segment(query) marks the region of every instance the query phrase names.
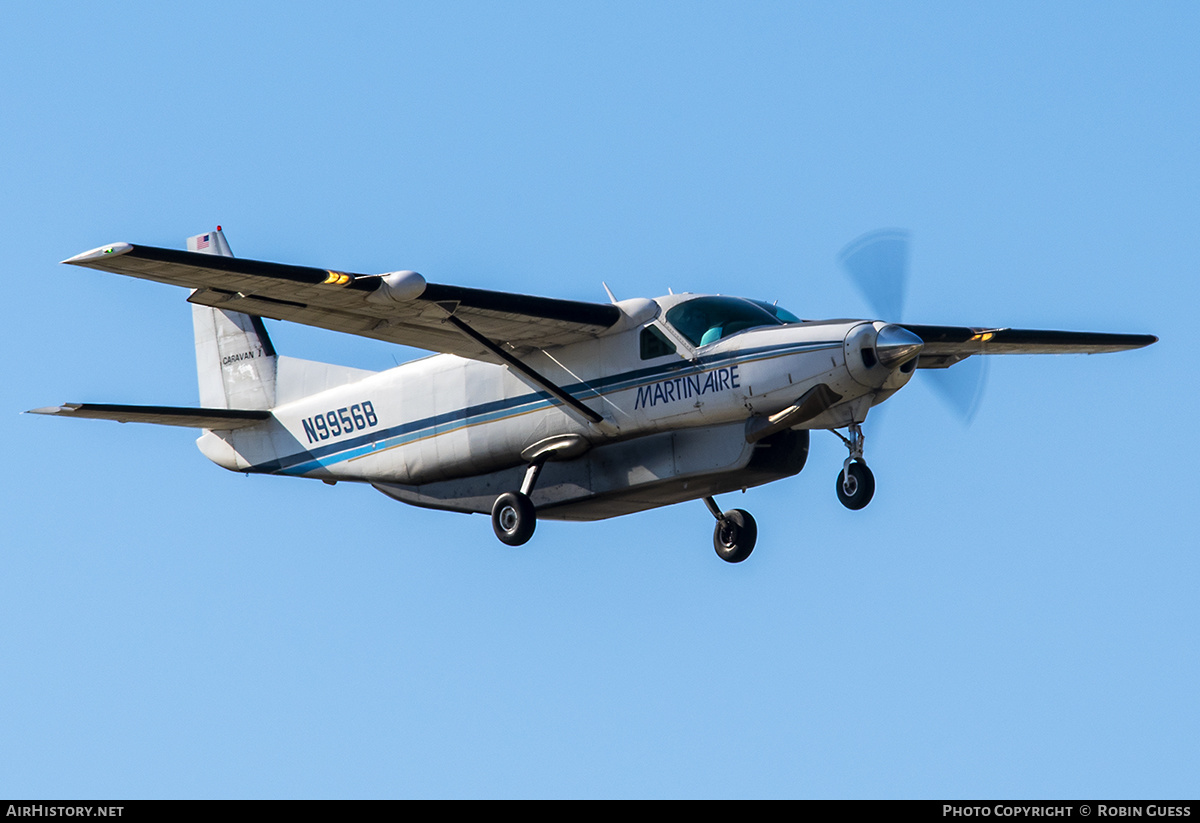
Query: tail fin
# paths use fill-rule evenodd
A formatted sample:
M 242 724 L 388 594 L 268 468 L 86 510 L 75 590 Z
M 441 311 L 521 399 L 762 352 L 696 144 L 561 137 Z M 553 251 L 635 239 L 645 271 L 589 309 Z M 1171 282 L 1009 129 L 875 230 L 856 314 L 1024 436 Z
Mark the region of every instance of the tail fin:
M 193 305 L 193 320 L 201 406 L 208 408 L 245 409 L 271 409 L 276 402 L 277 357 L 261 318 L 205 306 Z M 217 230 L 187 238 L 188 251 L 232 257 L 232 253 L 219 225 Z

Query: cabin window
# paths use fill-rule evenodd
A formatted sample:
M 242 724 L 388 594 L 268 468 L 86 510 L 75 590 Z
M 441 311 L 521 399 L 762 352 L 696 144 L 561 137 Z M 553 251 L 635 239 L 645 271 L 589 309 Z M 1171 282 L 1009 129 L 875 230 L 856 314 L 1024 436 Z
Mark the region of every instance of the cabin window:
M 714 296 L 696 298 L 671 308 L 666 315 L 667 321 L 695 346 L 704 346 L 746 329 L 758 327 L 783 325 L 786 321 L 756 302 L 740 298 Z M 790 313 L 783 312 L 790 317 Z
M 675 353 L 677 349 L 656 326 L 647 326 L 642 330 L 640 338 L 640 353 L 643 360 L 656 358 Z

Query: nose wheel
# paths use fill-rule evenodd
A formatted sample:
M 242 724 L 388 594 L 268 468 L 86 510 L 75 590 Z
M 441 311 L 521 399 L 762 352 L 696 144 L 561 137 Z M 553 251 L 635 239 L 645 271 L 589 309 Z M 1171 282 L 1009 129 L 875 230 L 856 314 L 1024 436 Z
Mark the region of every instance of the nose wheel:
M 836 490 L 839 501 L 848 509 L 857 510 L 864 508 L 872 499 L 875 488 L 875 481 L 872 473 L 865 463 L 847 460 L 842 472 L 837 479 Z
M 839 501 L 848 509 L 859 510 L 866 507 L 873 497 L 875 489 L 874 475 L 863 460 L 863 449 L 865 438 L 859 424 L 850 424 L 848 438 L 835 431 L 836 435 L 843 440 L 850 453 L 849 457 L 844 461 L 842 470 L 837 477 L 836 490 Z

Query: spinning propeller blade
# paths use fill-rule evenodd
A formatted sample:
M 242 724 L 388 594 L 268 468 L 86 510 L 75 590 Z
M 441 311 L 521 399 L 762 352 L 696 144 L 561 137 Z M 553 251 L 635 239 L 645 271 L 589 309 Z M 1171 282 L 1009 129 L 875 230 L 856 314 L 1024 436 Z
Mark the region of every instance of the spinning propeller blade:
M 882 321 L 895 322 L 901 321 L 907 281 L 909 254 L 909 233 L 898 229 L 882 229 L 865 234 L 845 247 L 838 256 L 840 262 Z
M 880 319 L 894 323 L 902 322 L 907 285 L 910 254 L 910 233 L 904 229 L 878 229 L 863 235 L 846 246 L 838 255 L 838 260 Z M 977 411 L 984 391 L 987 370 L 985 358 L 971 357 L 946 369 L 922 369 L 923 375 L 938 395 L 963 422 L 969 425 Z
M 986 384 L 988 371 L 987 358 L 975 355 L 947 369 L 927 369 L 920 372 L 925 381 L 960 418 L 965 424 L 970 425 L 980 405 Z

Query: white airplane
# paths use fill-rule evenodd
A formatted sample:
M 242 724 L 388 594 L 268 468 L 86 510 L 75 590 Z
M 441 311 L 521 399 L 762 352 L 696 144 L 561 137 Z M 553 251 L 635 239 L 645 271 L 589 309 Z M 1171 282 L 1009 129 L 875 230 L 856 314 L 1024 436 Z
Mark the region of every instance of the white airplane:
M 862 424 L 869 410 L 905 386 L 917 368 L 943 368 L 976 354 L 1100 353 L 1139 348 L 1157 341 L 1148 335 L 911 325 L 858 319 L 802 320 L 773 304 L 736 297 L 684 294 L 595 304 L 431 283 L 412 270 L 370 275 L 234 258 L 220 227 L 188 239 L 186 251 L 118 243 L 82 253 L 63 262 L 184 287 L 191 290 L 201 408 L 74 403 L 32 410 L 39 414 L 200 428 L 199 448 L 208 459 L 231 471 L 368 483 L 395 500 L 426 508 L 490 514 L 497 538 L 514 547 L 531 539 L 537 519 L 597 520 L 690 500 L 703 499 L 715 519 L 714 548 L 723 561 L 742 562 L 755 547 L 756 521 L 744 509 L 720 510 L 714 496 L 796 475 L 807 462 L 810 430 L 845 428 L 848 453 L 836 482 L 837 497 L 851 510 L 868 504 L 876 483 L 863 458 Z M 276 354 L 262 321 L 264 316 L 431 350 L 439 353 L 377 373 Z

